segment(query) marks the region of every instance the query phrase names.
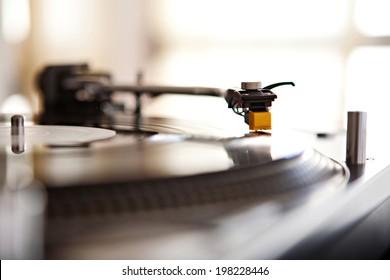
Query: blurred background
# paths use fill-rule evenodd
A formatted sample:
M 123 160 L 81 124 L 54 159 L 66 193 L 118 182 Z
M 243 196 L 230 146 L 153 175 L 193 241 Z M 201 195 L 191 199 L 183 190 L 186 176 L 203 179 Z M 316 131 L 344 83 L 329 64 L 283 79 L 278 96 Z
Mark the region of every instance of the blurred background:
M 272 109 L 274 119 L 294 128 L 319 131 L 334 131 L 345 128 L 347 110 L 368 110 L 370 120 L 380 125 L 388 111 L 389 92 L 387 82 L 390 71 L 390 2 L 385 0 L 272 0 L 158 0 L 0 0 L 0 110 L 8 103 L 11 95 L 19 94 L 28 98 L 34 111 L 38 110 L 37 93 L 34 80 L 37 71 L 47 64 L 88 62 L 93 69 L 110 71 L 116 83 L 136 83 L 136 72 L 143 70 L 146 84 L 228 87 L 239 87 L 241 81 L 261 80 L 264 85 L 284 81 L 296 82 L 296 88 L 281 87 L 274 91 L 279 96 Z

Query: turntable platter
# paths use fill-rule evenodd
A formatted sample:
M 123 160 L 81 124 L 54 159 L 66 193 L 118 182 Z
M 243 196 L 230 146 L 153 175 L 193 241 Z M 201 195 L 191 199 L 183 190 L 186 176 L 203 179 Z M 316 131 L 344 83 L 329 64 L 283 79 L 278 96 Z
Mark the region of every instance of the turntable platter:
M 334 186 L 343 185 L 348 176 L 343 166 L 310 148 L 299 134 L 274 130 L 272 134 L 265 132 L 248 133 L 240 136 L 231 135 L 229 129 L 216 129 L 211 126 L 188 121 L 184 127 L 180 120 L 162 119 L 142 119 L 137 128 L 117 122 L 117 131 L 92 127 L 66 126 L 26 126 L 17 139 L 24 141 L 18 153 L 2 153 L 6 164 L 13 164 L 25 159 L 26 165 L 31 166 L 33 177 L 47 188 L 49 199 L 49 215 L 85 214 L 96 211 L 97 204 L 103 212 L 119 208 L 125 211 L 141 209 L 173 207 L 261 197 L 283 192 L 308 189 L 331 180 Z M 0 127 L 2 150 L 8 150 L 14 136 L 10 136 L 10 126 Z M 205 128 L 197 133 L 197 127 Z
M 37 179 L 47 187 L 49 198 L 49 214 L 53 216 L 82 215 L 96 213 L 130 211 L 149 209 L 179 207 L 208 203 L 223 202 L 240 199 L 253 199 L 279 193 L 301 190 L 309 191 L 314 186 L 331 180 L 333 188 L 344 184 L 347 176 L 343 166 L 307 147 L 298 141 L 294 143 L 292 135 L 287 146 L 284 134 L 254 133 L 237 138 L 209 139 L 172 134 L 151 134 L 134 132 L 119 134 L 109 139 L 92 143 L 87 146 L 77 147 L 39 146 L 34 152 L 34 172 Z

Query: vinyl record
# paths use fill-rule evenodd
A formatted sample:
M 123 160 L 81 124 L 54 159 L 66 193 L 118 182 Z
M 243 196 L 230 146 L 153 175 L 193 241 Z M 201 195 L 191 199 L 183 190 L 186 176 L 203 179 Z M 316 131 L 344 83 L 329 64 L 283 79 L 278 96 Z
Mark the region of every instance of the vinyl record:
M 115 136 L 104 140 L 92 142 L 85 146 L 44 145 L 36 146 L 33 153 L 35 177 L 47 187 L 49 198 L 49 215 L 53 217 L 88 215 L 100 213 L 127 212 L 182 207 L 212 203 L 227 203 L 231 201 L 250 199 L 263 199 L 268 196 L 296 192 L 308 192 L 320 184 L 324 185 L 328 182 L 333 182 L 332 186 L 342 186 L 347 178 L 347 173 L 343 166 L 308 147 L 292 134 L 278 133 L 251 133 L 237 137 L 204 137 L 181 133 L 176 134 L 151 132 L 152 125 L 145 125 L 133 130 L 120 129 Z
M 193 121 L 162 118 L 141 119 L 136 125 L 126 124 L 127 120 L 115 121 L 115 125 L 109 122 L 101 125 L 112 129 L 74 126 L 26 126 L 16 135 L 12 134 L 9 126 L 0 127 L 2 149 L 5 165 L 25 165 L 26 174 L 18 174 L 26 178 L 32 173 L 34 179 L 44 185 L 49 196 L 48 214 L 52 216 L 92 214 L 96 212 L 133 211 L 189 206 L 207 203 L 220 203 L 236 200 L 259 198 L 285 192 L 308 190 L 314 186 L 332 180 L 341 185 L 347 178 L 346 171 L 342 165 L 324 156 L 310 148 L 298 134 L 287 132 L 257 132 L 242 134 L 232 133 L 227 129 Z

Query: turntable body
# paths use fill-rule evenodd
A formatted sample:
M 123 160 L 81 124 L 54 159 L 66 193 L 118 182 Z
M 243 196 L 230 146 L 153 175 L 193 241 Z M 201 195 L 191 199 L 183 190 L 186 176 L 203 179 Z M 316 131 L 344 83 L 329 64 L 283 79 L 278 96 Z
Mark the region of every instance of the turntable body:
M 92 121 L 84 117 L 81 125 L 25 125 L 22 135 L 10 135 L 11 127 L 7 120 L 0 127 L 1 139 L 0 161 L 2 181 L 1 210 L 6 215 L 1 218 L 3 239 L 0 243 L 3 248 L 2 258 L 95 259 L 304 259 L 336 258 L 359 259 L 383 257 L 390 244 L 390 199 L 388 158 L 385 153 L 364 166 L 346 167 L 342 154 L 345 137 L 341 136 L 324 139 L 318 139 L 308 134 L 276 127 L 271 131 L 249 132 L 247 126 L 227 109 L 225 101 L 221 97 L 162 95 L 145 104 L 141 116 L 120 114 Z M 11 247 L 3 240 L 11 240 L 19 246 Z M 15 143 L 23 148 L 15 153 Z M 206 112 L 215 112 L 212 119 Z

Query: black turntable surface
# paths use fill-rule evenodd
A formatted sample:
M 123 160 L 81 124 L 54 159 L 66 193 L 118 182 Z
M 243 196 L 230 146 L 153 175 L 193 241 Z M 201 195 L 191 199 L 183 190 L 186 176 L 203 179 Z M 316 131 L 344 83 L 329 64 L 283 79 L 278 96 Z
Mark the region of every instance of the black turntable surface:
M 81 126 L 43 126 L 26 124 L 22 133 L 14 135 L 8 122 L 1 126 L 0 156 L 3 173 L 2 185 L 10 189 L 25 188 L 29 183 L 44 189 L 46 199 L 45 210 L 44 258 L 67 259 L 129 259 L 270 258 L 351 258 L 350 246 L 347 251 L 333 255 L 336 250 L 324 250 L 330 240 L 340 236 L 334 233 L 344 228 L 350 230 L 351 219 L 340 225 L 333 222 L 345 209 L 346 217 L 357 217 L 350 213 L 346 201 L 352 185 L 348 183 L 350 171 L 344 163 L 333 160 L 312 148 L 312 136 L 284 129 L 249 133 L 247 128 L 236 123 L 222 113 L 218 119 L 190 118 L 179 118 L 151 110 L 138 120 L 124 116 L 116 116 L 115 120 Z M 329 223 L 339 226 L 331 230 Z

